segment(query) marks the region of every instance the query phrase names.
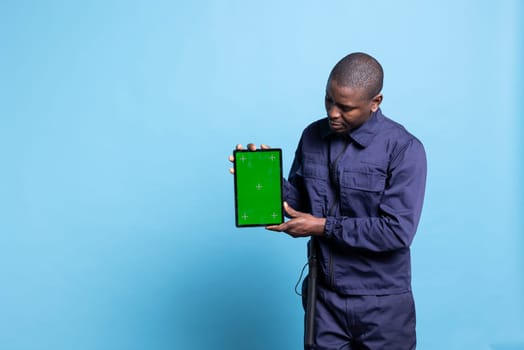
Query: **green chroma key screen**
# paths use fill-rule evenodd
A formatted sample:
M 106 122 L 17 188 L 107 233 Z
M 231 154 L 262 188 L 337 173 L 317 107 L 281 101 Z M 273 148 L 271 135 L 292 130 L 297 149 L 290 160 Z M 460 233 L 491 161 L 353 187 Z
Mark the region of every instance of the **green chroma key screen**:
M 283 223 L 282 190 L 282 162 L 281 149 L 261 149 L 256 151 L 240 150 L 234 150 L 235 164 L 234 162 L 236 221 L 236 227 L 261 226 Z

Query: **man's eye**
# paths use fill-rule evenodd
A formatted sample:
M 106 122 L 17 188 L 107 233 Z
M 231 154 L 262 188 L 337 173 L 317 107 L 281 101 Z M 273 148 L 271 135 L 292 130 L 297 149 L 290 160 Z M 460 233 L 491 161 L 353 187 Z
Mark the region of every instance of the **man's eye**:
M 326 96 L 325 99 L 326 103 L 332 104 L 333 102 L 333 101 L 330 97 Z

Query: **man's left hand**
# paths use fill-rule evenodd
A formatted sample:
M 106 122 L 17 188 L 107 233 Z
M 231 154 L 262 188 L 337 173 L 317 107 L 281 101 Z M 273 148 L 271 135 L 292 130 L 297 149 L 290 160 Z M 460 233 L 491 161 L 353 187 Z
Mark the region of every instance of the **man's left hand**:
M 266 229 L 273 231 L 284 232 L 295 238 L 299 237 L 318 236 L 324 235 L 325 222 L 326 218 L 318 218 L 306 213 L 297 211 L 289 206 L 287 202 L 284 202 L 284 209 L 291 219 L 279 225 L 266 226 Z

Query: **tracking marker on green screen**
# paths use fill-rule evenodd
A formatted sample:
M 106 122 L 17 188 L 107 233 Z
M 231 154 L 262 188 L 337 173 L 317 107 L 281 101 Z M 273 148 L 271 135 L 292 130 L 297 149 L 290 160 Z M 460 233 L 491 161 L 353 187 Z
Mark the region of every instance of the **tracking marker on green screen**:
M 235 214 L 237 227 L 263 226 L 283 223 L 284 217 L 282 203 L 282 162 L 281 149 L 261 149 L 256 151 L 240 150 L 234 150 L 235 161 L 234 165 L 235 197 Z

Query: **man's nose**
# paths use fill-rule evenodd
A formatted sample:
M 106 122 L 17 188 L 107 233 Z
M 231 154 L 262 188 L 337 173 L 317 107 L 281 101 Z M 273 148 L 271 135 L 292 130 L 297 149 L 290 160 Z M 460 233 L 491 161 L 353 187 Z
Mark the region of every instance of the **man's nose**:
M 334 104 L 327 108 L 327 113 L 329 117 L 333 119 L 338 118 L 341 116 L 341 110 Z

